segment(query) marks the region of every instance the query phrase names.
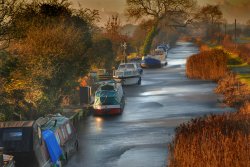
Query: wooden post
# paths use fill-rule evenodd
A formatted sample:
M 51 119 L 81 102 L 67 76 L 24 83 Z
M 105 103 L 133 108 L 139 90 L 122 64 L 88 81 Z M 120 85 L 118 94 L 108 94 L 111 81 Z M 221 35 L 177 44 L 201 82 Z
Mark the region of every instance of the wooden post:
M 237 27 L 237 20 L 235 18 L 235 35 L 234 33 L 235 37 L 235 50 L 237 46 L 237 29 L 236 31 Z
M 225 22 L 224 26 L 225 36 L 227 35 L 227 24 Z
M 2 147 L 0 147 L 0 167 L 3 167 L 4 165 L 3 152 L 4 148 Z

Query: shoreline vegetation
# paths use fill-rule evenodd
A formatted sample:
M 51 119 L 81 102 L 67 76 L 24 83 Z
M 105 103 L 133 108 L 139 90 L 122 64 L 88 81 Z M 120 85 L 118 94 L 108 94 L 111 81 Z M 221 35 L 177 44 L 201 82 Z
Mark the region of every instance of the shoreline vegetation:
M 192 55 L 187 61 L 186 71 L 187 77 L 194 79 L 212 80 L 217 82 L 218 84 L 214 91 L 219 94 L 223 95 L 223 102 L 230 106 L 234 107 L 239 111 L 235 112 L 225 113 L 221 115 L 211 115 L 193 119 L 187 123 L 181 124 L 176 130 L 175 138 L 169 145 L 168 167 L 194 166 L 198 167 L 205 166 L 223 167 L 244 166 L 249 166 L 250 160 L 250 144 L 249 146 L 250 138 L 250 84 L 246 80 L 242 80 L 242 72 L 237 72 L 236 67 L 249 66 L 246 62 L 246 59 L 242 59 L 239 55 L 233 54 L 230 50 L 223 48 L 207 49 L 208 47 L 202 46 L 200 54 Z M 206 48 L 204 52 L 202 48 Z

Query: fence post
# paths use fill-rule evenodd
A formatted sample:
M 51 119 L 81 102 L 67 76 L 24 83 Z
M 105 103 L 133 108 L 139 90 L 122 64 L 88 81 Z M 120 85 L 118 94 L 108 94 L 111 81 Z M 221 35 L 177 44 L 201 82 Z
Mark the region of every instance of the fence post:
M 4 148 L 2 147 L 0 147 L 0 167 L 3 167 L 4 165 L 3 152 Z

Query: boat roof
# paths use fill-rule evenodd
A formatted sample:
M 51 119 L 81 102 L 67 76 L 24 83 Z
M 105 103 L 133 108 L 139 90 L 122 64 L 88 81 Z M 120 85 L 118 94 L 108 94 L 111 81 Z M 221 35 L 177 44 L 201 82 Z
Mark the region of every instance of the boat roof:
M 44 130 L 51 129 L 49 130 L 55 131 L 56 129 L 64 124 L 69 121 L 69 118 L 66 117 L 59 114 L 55 115 L 49 116 L 43 118 L 39 118 L 37 121 L 39 125 L 40 123 L 41 128 Z
M 0 128 L 14 128 L 29 127 L 33 127 L 35 121 L 9 121 L 7 122 L 0 122 Z
M 118 65 L 120 65 L 133 64 L 138 64 L 135 62 L 131 62 L 127 63 L 121 63 Z
M 162 48 L 156 48 L 155 51 L 164 51 L 164 49 Z
M 102 81 L 94 82 L 97 84 L 101 86 L 102 85 L 109 84 L 113 84 L 114 85 L 118 83 L 114 80 L 105 80 L 107 81 Z

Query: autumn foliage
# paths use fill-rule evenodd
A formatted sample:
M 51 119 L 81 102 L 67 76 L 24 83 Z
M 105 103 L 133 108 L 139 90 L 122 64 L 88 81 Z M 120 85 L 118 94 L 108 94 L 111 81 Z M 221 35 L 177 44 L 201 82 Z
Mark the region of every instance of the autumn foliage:
M 216 81 L 218 80 L 226 74 L 227 70 L 227 53 L 226 53 L 222 50 L 216 49 L 215 49 L 208 51 L 204 51 L 198 54 L 192 56 L 188 58 L 186 66 L 186 71 L 187 77 L 194 79 L 214 80 Z

